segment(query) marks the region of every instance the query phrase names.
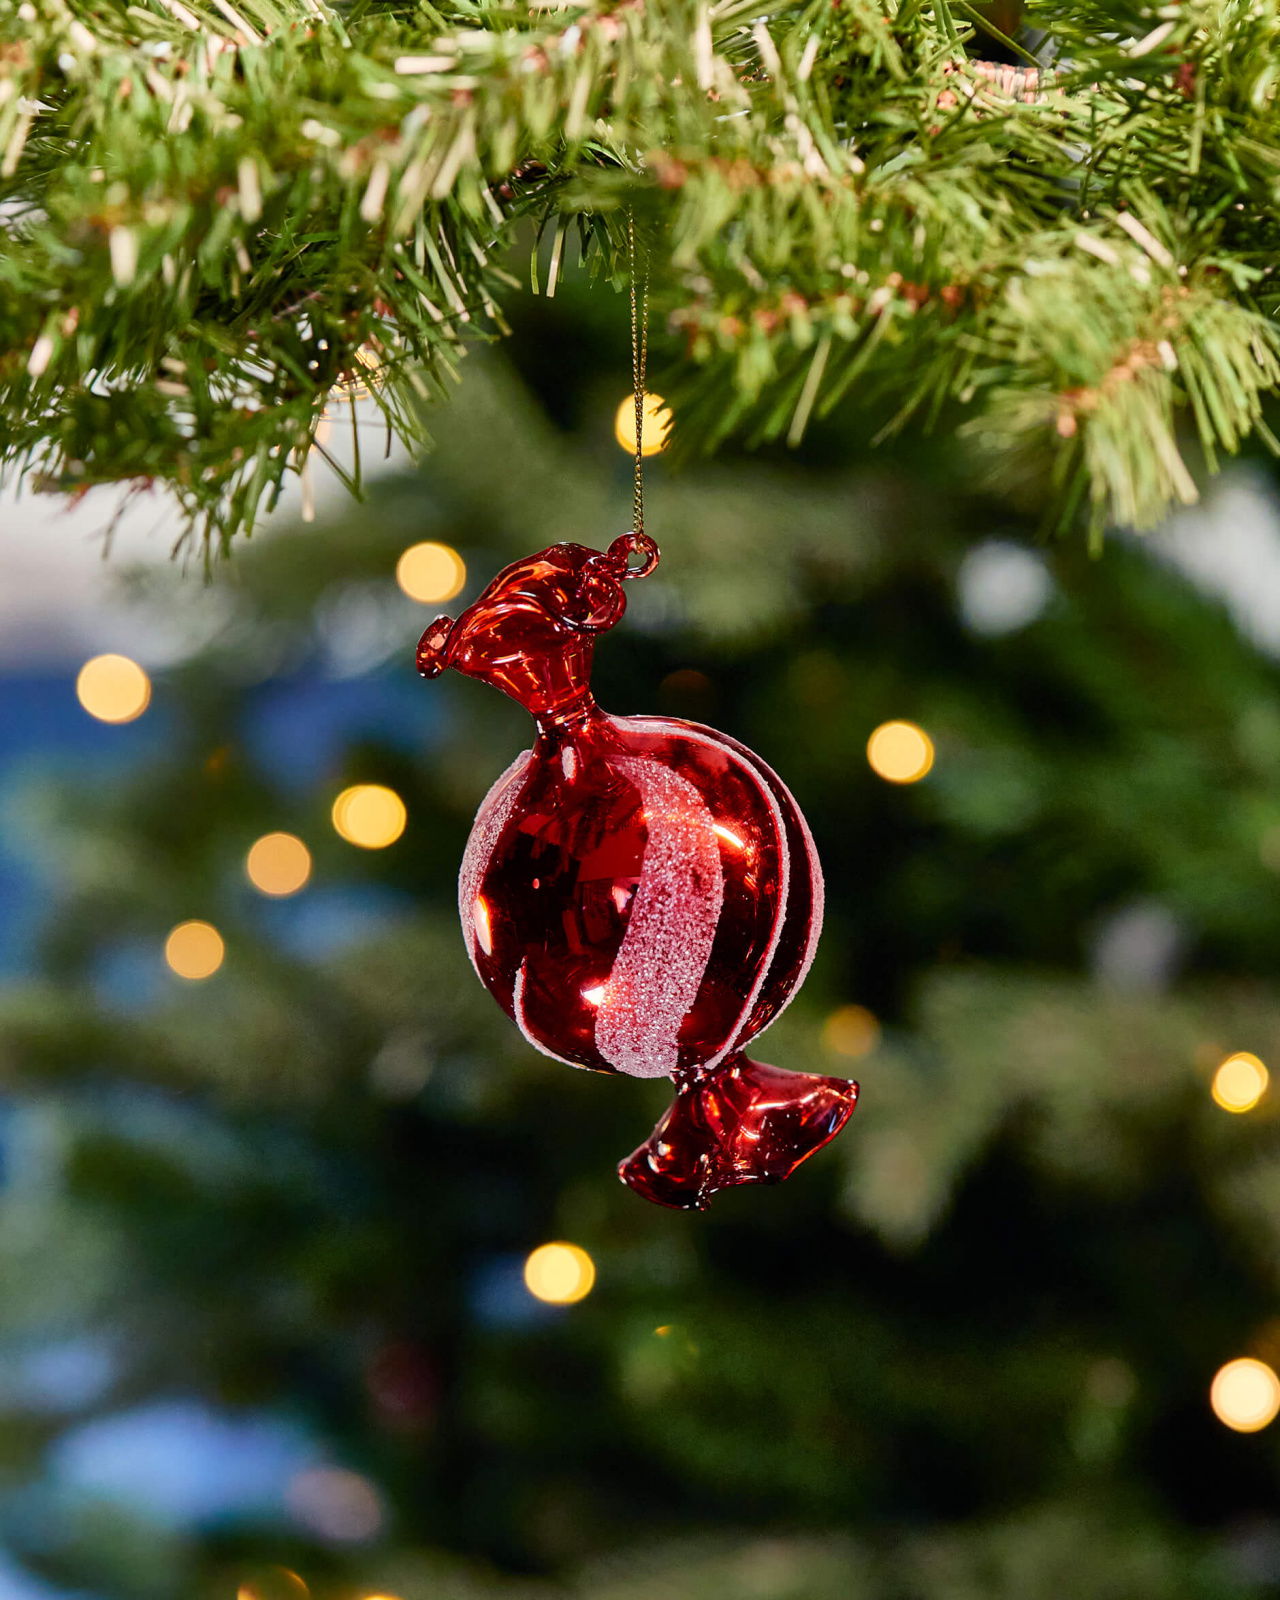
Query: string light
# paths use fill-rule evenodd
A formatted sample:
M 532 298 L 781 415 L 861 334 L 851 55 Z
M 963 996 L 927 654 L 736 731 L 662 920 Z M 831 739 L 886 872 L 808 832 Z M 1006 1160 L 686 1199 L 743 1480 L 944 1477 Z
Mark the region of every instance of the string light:
M 164 950 L 165 961 L 176 975 L 192 981 L 204 980 L 213 975 L 223 964 L 225 949 L 223 938 L 214 926 L 202 920 L 189 920 L 174 926 L 166 940 Z
M 879 777 L 896 784 L 914 783 L 926 776 L 934 764 L 934 745 L 928 735 L 914 723 L 903 721 L 889 721 L 876 728 L 868 740 L 867 757 L 872 769 Z
M 874 1049 L 880 1038 L 880 1025 L 873 1013 L 861 1005 L 847 1003 L 833 1011 L 824 1024 L 822 1036 L 824 1045 L 833 1052 L 851 1058 L 864 1056 Z
M 397 562 L 396 579 L 401 590 L 411 599 L 427 605 L 446 602 L 457 596 L 465 586 L 467 575 L 465 564 L 457 551 L 444 544 L 428 541 L 412 545 L 404 551 Z
M 1265 1093 L 1269 1083 L 1269 1072 L 1258 1057 L 1248 1052 L 1240 1052 L 1230 1056 L 1218 1067 L 1212 1082 L 1211 1091 L 1214 1101 L 1223 1109 L 1233 1113 L 1243 1113 L 1253 1109 Z
M 535 1298 L 551 1304 L 571 1304 L 584 1299 L 594 1286 L 596 1275 L 595 1265 L 588 1253 L 579 1246 L 561 1241 L 538 1246 L 527 1258 L 524 1269 L 524 1281 L 529 1291 Z
M 306 885 L 311 873 L 312 856 L 302 840 L 287 832 L 275 832 L 259 838 L 251 847 L 246 857 L 245 869 L 250 882 L 261 892 L 273 897 L 282 897 L 294 894 Z
M 1214 1377 L 1210 1392 L 1210 1403 L 1217 1418 L 1234 1431 L 1248 1433 L 1256 1432 L 1268 1426 L 1280 1412 L 1280 1379 L 1268 1364 L 1253 1358 L 1239 1358 L 1225 1364 Z
M 365 849 L 385 848 L 401 837 L 407 822 L 407 811 L 403 801 L 395 791 L 383 785 L 363 784 L 352 786 L 342 791 L 334 802 L 331 815 L 334 828 L 348 842 Z
M 305 1600 L 310 1593 L 308 1586 L 298 1573 L 283 1567 L 274 1567 L 241 1583 L 237 1589 L 236 1600 Z
M 673 420 L 671 412 L 664 399 L 656 394 L 646 392 L 643 398 L 642 455 L 648 457 L 661 452 L 668 443 Z M 615 438 L 620 447 L 630 455 L 634 455 L 636 447 L 635 407 L 634 396 L 629 395 L 618 405 L 614 423 Z
M 151 682 L 145 670 L 130 658 L 117 654 L 103 654 L 92 658 L 83 665 L 76 679 L 76 695 L 83 709 L 98 720 L 119 725 L 134 720 L 145 712 L 151 699 Z
M 388 363 L 383 342 L 375 336 L 363 342 L 353 353 L 354 364 L 346 369 L 343 376 L 330 391 L 330 398 L 335 401 L 346 401 L 352 404 L 369 398 L 384 386 Z

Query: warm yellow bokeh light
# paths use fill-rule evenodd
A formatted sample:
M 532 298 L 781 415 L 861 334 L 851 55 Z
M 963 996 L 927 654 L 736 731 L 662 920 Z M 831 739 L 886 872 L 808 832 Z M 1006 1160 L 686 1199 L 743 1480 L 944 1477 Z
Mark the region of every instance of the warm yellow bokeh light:
M 76 693 L 81 706 L 92 716 L 107 723 L 124 723 L 136 719 L 146 710 L 151 698 L 151 682 L 145 670 L 130 658 L 116 654 L 104 654 L 92 658 L 81 668 L 76 681 Z
M 304 887 L 310 876 L 312 865 L 311 853 L 301 839 L 287 832 L 275 832 L 259 838 L 250 849 L 246 858 L 245 869 L 250 882 L 262 893 L 275 897 L 289 896 Z
M 1234 1113 L 1247 1112 L 1256 1106 L 1266 1091 L 1269 1083 L 1269 1073 L 1258 1057 L 1248 1052 L 1238 1052 L 1223 1061 L 1214 1075 L 1211 1092 L 1215 1101 L 1221 1108 Z
M 306 1583 L 295 1571 L 281 1567 L 273 1567 L 241 1583 L 237 1590 L 236 1600 L 307 1600 L 310 1591 Z
M 668 443 L 673 420 L 672 415 L 664 399 L 657 394 L 647 393 L 643 396 L 642 455 L 648 457 L 661 452 Z M 635 397 L 629 396 L 619 404 L 615 417 L 615 437 L 620 447 L 633 455 L 636 449 Z
M 1210 1393 L 1211 1408 L 1222 1423 L 1238 1432 L 1256 1432 L 1268 1426 L 1280 1412 L 1280 1380 L 1273 1369 L 1264 1362 L 1251 1358 L 1239 1358 L 1224 1365 L 1214 1377 Z
M 927 775 L 934 763 L 934 746 L 928 735 L 915 724 L 904 721 L 891 721 L 878 726 L 867 741 L 867 758 L 874 772 L 887 781 L 899 784 L 915 782 Z
M 332 810 L 333 825 L 340 836 L 349 842 L 365 849 L 385 848 L 395 842 L 403 834 L 407 820 L 407 813 L 404 803 L 395 791 L 383 785 L 363 784 L 346 788 L 335 800 Z
M 434 604 L 449 601 L 459 594 L 465 585 L 467 576 L 465 563 L 455 550 L 444 544 L 428 541 L 412 545 L 401 554 L 396 567 L 396 579 L 402 591 L 413 600 L 427 604 Z
M 540 1300 L 553 1304 L 570 1304 L 581 1300 L 592 1290 L 596 1275 L 594 1263 L 588 1253 L 579 1246 L 565 1242 L 554 1242 L 537 1247 L 527 1258 L 524 1270 L 524 1281 L 530 1293 Z
M 868 1054 L 877 1044 L 880 1036 L 880 1026 L 874 1014 L 861 1005 L 847 1004 L 836 1009 L 827 1019 L 823 1028 L 823 1042 L 830 1051 L 854 1059 Z
M 167 965 L 179 976 L 193 981 L 206 979 L 215 973 L 223 963 L 225 947 L 222 937 L 214 926 L 202 920 L 190 920 L 173 927 L 166 940 L 164 954 Z

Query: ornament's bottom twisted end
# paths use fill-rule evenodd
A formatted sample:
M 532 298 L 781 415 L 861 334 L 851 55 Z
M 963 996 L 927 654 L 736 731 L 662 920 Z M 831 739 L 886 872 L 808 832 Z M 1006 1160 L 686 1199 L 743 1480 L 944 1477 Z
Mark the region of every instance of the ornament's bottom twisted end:
M 754 1061 L 737 1051 L 711 1072 L 677 1077 L 677 1097 L 648 1140 L 619 1165 L 620 1180 L 648 1200 L 675 1209 L 705 1210 L 716 1191 L 746 1183 L 780 1183 L 839 1133 L 855 1109 L 859 1085 L 849 1080 L 790 1071 Z

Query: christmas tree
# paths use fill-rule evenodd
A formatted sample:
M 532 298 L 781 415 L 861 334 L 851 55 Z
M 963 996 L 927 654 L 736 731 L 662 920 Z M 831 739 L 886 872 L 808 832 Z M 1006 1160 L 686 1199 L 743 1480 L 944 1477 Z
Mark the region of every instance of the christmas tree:
M 828 875 L 828 931 L 805 991 L 767 1039 L 769 1059 L 862 1078 L 864 1100 L 843 1137 L 782 1188 L 728 1192 L 702 1217 L 643 1206 L 612 1172 L 667 1100 L 663 1086 L 573 1072 L 529 1050 L 475 982 L 458 935 L 453 884 L 472 809 L 528 733 L 519 709 L 460 677 L 419 685 L 408 666 L 416 634 L 465 571 L 469 596 L 504 562 L 566 534 L 603 545 L 626 510 L 629 466 L 610 435 L 628 358 L 612 300 L 585 290 L 527 305 L 501 361 L 486 357 L 433 422 L 438 444 L 421 470 L 377 478 L 365 506 L 255 540 L 210 590 L 165 566 L 119 575 L 160 612 L 198 622 L 215 599 L 227 612 L 212 640 L 156 679 L 148 722 L 163 730 L 126 779 L 63 778 L 13 797 L 30 855 L 56 864 L 35 975 L 0 1002 L 7 1185 L 0 1199 L 5 1367 L 1 1528 L 22 1585 L 90 1595 L 613 1600 L 743 1594 L 774 1600 L 1264 1596 L 1274 1590 L 1275 1437 L 1224 1427 L 1208 1401 L 1214 1374 L 1236 1358 L 1275 1365 L 1275 1122 L 1258 1075 L 1276 1040 L 1278 665 L 1168 558 L 1117 540 L 1099 563 L 1073 543 L 1042 553 L 1010 501 L 968 491 L 963 447 L 912 439 L 860 454 L 855 427 L 818 426 L 799 456 L 737 457 L 650 484 L 667 560 L 599 651 L 596 691 L 611 710 L 663 710 L 724 726 L 783 770 L 809 814 Z M 868 738 L 895 720 L 922 730 L 915 767 L 868 763 Z M 250 846 L 283 832 L 305 842 L 310 876 L 268 850 L 245 876 Z M 531 1252 L 556 1242 L 549 1293 L 573 1304 L 547 1305 L 524 1286 Z M 433 547 L 416 605 L 393 574 L 425 534 Z M 398 795 L 404 815 L 333 808 L 360 785 Z
M 1275 281 L 1278 3 L 1216 0 L 1166 6 L 1044 2 L 1024 22 L 1019 5 L 946 0 L 816 0 L 779 9 L 767 0 L 415 5 L 376 0 L 9 1 L 0 12 L 0 351 L 0 456 L 35 485 L 74 493 L 96 483 L 170 487 L 198 535 L 218 547 L 248 529 L 310 452 L 329 392 L 377 370 L 388 423 L 409 438 L 422 435 L 421 398 L 447 387 L 472 339 L 502 335 L 521 277 L 550 294 L 570 275 L 627 278 L 627 217 L 635 218 L 688 446 L 802 437 L 813 417 L 855 402 L 869 437 L 920 419 L 963 430 L 971 450 L 1056 526 L 1151 525 L 1248 436 L 1271 440 L 1261 411 L 1280 374 Z
M 1272 0 L 1143 6 L 661 0 L 588 5 L 282 0 L 0 0 L 0 465 L 25 492 L 154 494 L 185 562 L 118 571 L 119 583 L 194 642 L 153 681 L 132 661 L 87 664 L 78 693 L 121 742 L 117 762 L 3 776 L 5 843 L 36 881 L 40 916 L 0 1004 L 0 1587 L 23 1599 L 696 1600 L 1262 1600 L 1280 1587 L 1275 1509 L 1280 1181 L 1266 1063 L 1275 1060 L 1280 674 L 1260 532 L 1247 586 L 1224 581 L 1232 508 L 1272 505 L 1279 4 Z M 716 724 L 776 765 L 806 809 L 828 877 L 827 934 L 804 992 L 766 1039 L 770 1060 L 864 1081 L 851 1128 L 783 1188 L 722 1194 L 705 1217 L 642 1206 L 613 1173 L 668 1101 L 666 1086 L 573 1072 L 531 1050 L 474 981 L 457 928 L 454 880 L 476 802 L 529 736 L 523 712 L 461 678 L 421 686 L 409 664 L 423 622 L 513 559 L 564 538 L 602 547 L 625 528 L 630 485 L 610 424 L 629 408 L 625 291 L 648 291 L 655 378 L 676 420 L 650 509 L 666 560 L 598 654 L 600 702 Z M 364 499 L 315 518 L 311 490 L 330 469 Z M 395 438 L 433 444 L 420 467 L 364 470 Z M 299 521 L 263 523 L 295 473 L 307 491 Z M 1207 523 L 1134 539 L 1204 493 Z M 0 906 L 0 946 L 27 938 Z

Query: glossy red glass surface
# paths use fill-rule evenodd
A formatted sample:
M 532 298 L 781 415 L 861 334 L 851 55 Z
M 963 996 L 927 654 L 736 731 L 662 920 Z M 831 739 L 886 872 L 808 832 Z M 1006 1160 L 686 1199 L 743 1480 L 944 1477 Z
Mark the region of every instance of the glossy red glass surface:
M 535 714 L 537 739 L 494 785 L 477 815 L 460 874 L 459 905 L 464 937 L 480 979 L 536 1049 L 570 1065 L 640 1077 L 673 1076 L 678 1097 L 651 1136 L 619 1169 L 624 1182 L 656 1203 L 702 1209 L 716 1190 L 741 1183 L 780 1181 L 839 1131 L 854 1108 L 858 1086 L 845 1080 L 784 1071 L 749 1060 L 741 1051 L 784 1007 L 808 969 L 821 925 L 822 879 L 812 839 L 793 797 L 764 761 L 722 733 L 677 719 L 609 716 L 595 705 L 588 682 L 595 635 L 617 622 L 625 609 L 624 580 L 650 572 L 658 557 L 652 541 L 627 535 L 603 554 L 568 543 L 506 568 L 459 619 L 438 618 L 419 643 L 419 669 L 431 677 L 448 666 L 505 690 Z

